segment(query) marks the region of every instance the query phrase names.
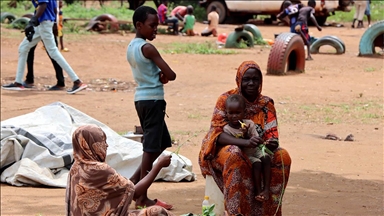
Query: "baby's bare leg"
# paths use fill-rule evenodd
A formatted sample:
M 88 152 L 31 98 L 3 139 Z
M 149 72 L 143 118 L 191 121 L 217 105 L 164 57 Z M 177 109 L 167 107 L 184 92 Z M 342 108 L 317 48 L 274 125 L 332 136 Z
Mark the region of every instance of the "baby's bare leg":
M 257 162 L 254 162 L 252 165 L 254 180 L 255 190 L 255 194 L 257 194 L 257 195 L 261 193 L 261 177 L 262 165 L 261 161 Z
M 271 176 L 271 159 L 269 156 L 265 156 L 265 157 L 260 158 L 262 162 L 263 175 L 263 179 L 264 187 L 260 194 L 259 193 L 256 197 L 256 199 L 260 201 L 264 201 L 269 199 L 270 186 Z

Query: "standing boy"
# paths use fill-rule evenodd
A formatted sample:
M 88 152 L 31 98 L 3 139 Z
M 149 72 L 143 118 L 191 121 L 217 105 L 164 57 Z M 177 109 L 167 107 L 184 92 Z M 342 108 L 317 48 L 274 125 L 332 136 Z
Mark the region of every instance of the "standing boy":
M 316 5 L 316 4 L 315 0 L 309 0 L 308 2 L 308 6 L 303 7 L 299 10 L 299 14 L 295 25 L 295 29 L 298 34 L 300 34 L 304 42 L 307 47 L 308 56 L 306 60 L 313 60 L 310 53 L 310 37 L 308 29 L 308 18 L 312 21 L 319 31 L 322 31 L 322 29 L 318 24 L 314 16 L 315 11 L 314 9 Z
M 63 21 L 64 23 L 63 17 L 63 13 L 61 9 L 62 8 L 62 4 L 63 4 L 62 0 L 59 0 L 59 13 L 58 30 L 58 35 L 60 43 L 61 49 L 61 51 L 68 52 L 69 50 L 69 49 L 64 47 L 63 36 Z
M 164 91 L 163 84 L 175 80 L 176 76 L 175 72 L 171 69 L 161 56 L 155 46 L 146 41 L 153 41 L 156 37 L 159 20 L 156 9 L 146 6 L 141 6 L 135 10 L 133 17 L 133 23 L 136 30 L 136 36 L 129 44 L 127 50 L 127 59 L 131 67 L 134 79 L 137 85 L 134 98 L 135 106 L 140 122 L 144 134 L 142 164 L 136 171 L 131 178 L 132 182 L 136 183 L 141 179 L 143 179 L 152 168 L 152 164 L 165 149 L 171 146 L 171 138 L 166 124 L 164 119 L 166 111 L 166 103 L 164 99 Z M 146 192 L 136 200 L 136 208 L 146 206 L 159 205 L 169 210 L 173 206 L 156 199 L 154 200 L 149 199 Z
M 25 34 L 26 36 L 19 46 L 19 52 L 18 65 L 16 75 L 15 82 L 7 85 L 2 86 L 3 89 L 12 90 L 24 90 L 24 86 L 22 84 L 22 79 L 28 54 L 31 48 L 35 46 L 40 40 L 43 40 L 45 48 L 48 52 L 50 57 L 56 61 L 67 73 L 71 79 L 74 83 L 73 88 L 67 91 L 68 94 L 73 94 L 82 90 L 88 86 L 81 81 L 73 70 L 64 58 L 58 49 L 55 43 L 52 28 L 56 19 L 56 13 L 57 9 L 56 0 L 31 0 L 36 10 L 34 16 L 30 20 L 25 29 Z

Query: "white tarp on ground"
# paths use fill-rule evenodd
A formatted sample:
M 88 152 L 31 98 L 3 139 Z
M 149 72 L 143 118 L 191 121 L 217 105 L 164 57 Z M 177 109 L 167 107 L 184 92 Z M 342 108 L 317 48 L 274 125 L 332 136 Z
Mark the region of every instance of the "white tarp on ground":
M 141 162 L 142 152 L 142 144 L 121 136 L 104 124 L 79 111 L 72 107 L 60 102 L 57 102 L 52 104 L 42 107 L 31 113 L 6 120 L 1 122 L 1 155 L 0 159 L 1 181 L 18 186 L 28 185 L 32 186 L 43 185 L 58 187 L 66 187 L 68 171 L 73 161 L 72 142 L 72 134 L 79 126 L 87 124 L 94 124 L 99 126 L 103 129 L 107 136 L 108 148 L 106 162 L 124 176 L 128 178 L 132 175 Z M 170 167 L 162 169 L 156 179 L 178 182 L 182 180 L 191 181 L 195 180 L 195 174 L 192 173 L 192 164 L 190 160 L 180 155 L 173 155 Z M 165 150 L 164 154 L 171 154 Z

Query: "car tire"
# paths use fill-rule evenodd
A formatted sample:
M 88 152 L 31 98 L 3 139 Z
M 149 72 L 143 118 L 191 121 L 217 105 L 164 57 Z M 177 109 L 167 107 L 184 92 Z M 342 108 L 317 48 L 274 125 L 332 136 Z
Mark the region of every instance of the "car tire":
M 34 15 L 34 13 L 26 13 L 28 14 L 24 14 L 22 17 L 32 18 Z
M 248 31 L 252 34 L 255 41 L 258 40 L 262 40 L 263 38 L 261 34 L 261 32 L 256 25 L 250 24 L 245 24 L 244 26 L 244 30 Z
M 3 12 L 2 11 L 1 16 L 0 20 L 2 24 L 3 22 L 4 24 L 5 20 L 8 20 L 8 23 L 12 23 L 15 19 L 16 21 L 16 16 L 8 12 Z
M 336 36 L 330 35 L 326 35 L 328 36 L 325 36 L 322 38 L 329 37 L 336 39 L 339 43 L 340 42 L 343 47 L 345 53 L 346 49 L 346 47 L 344 42 L 339 38 Z
M 380 47 L 384 49 L 383 39 L 384 35 L 384 20 L 383 20 L 376 23 L 375 23 L 370 27 L 366 29 L 362 36 L 360 40 L 359 47 L 359 56 L 363 56 L 376 54 L 375 53 L 375 46 Z
M 241 30 L 243 31 L 235 31 L 229 34 L 226 40 L 225 44 L 225 48 L 241 48 L 241 44 L 240 42 L 242 38 L 245 42 L 246 42 L 248 47 L 253 47 L 254 45 L 254 41 L 253 36 L 251 36 L 247 31 Z
M 212 6 L 216 6 L 216 10 L 219 15 L 219 23 L 222 24 L 225 22 L 227 14 L 227 9 L 225 3 L 221 1 L 213 1 L 208 5 L 207 10 L 207 14 L 209 14 L 211 10 Z
M 22 17 L 15 19 L 11 24 L 12 28 L 17 29 L 25 29 L 26 25 L 29 23 L 30 19 L 26 17 Z
M 310 52 L 311 54 L 315 54 L 319 53 L 319 50 L 321 46 L 327 45 L 331 46 L 336 49 L 336 54 L 341 54 L 345 53 L 345 49 L 342 43 L 337 39 L 331 36 L 326 36 L 316 40 L 315 42 L 311 44 L 310 48 Z
M 118 31 L 119 29 L 119 25 L 118 21 L 116 17 L 110 14 L 102 14 L 91 19 L 87 26 L 86 25 L 86 30 L 100 31 L 102 31 L 96 28 L 95 29 L 96 24 L 100 21 L 101 22 L 109 22 L 109 28 L 108 30 L 113 31 Z M 107 30 L 107 27 L 108 27 L 106 24 L 101 24 L 105 27 L 103 29 Z
M 301 37 L 294 33 L 281 33 L 276 37 L 275 42 L 270 51 L 267 67 L 267 75 L 286 75 L 287 70 L 292 71 L 299 72 L 301 73 L 305 71 L 305 54 L 304 43 Z

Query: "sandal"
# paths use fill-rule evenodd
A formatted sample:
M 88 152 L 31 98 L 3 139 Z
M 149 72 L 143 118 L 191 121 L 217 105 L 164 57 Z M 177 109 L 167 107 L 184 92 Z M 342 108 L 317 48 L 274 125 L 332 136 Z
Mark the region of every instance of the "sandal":
M 173 207 L 173 206 L 157 199 L 154 199 L 155 202 L 156 200 L 156 204 L 154 205 L 160 206 L 167 210 L 171 210 Z

